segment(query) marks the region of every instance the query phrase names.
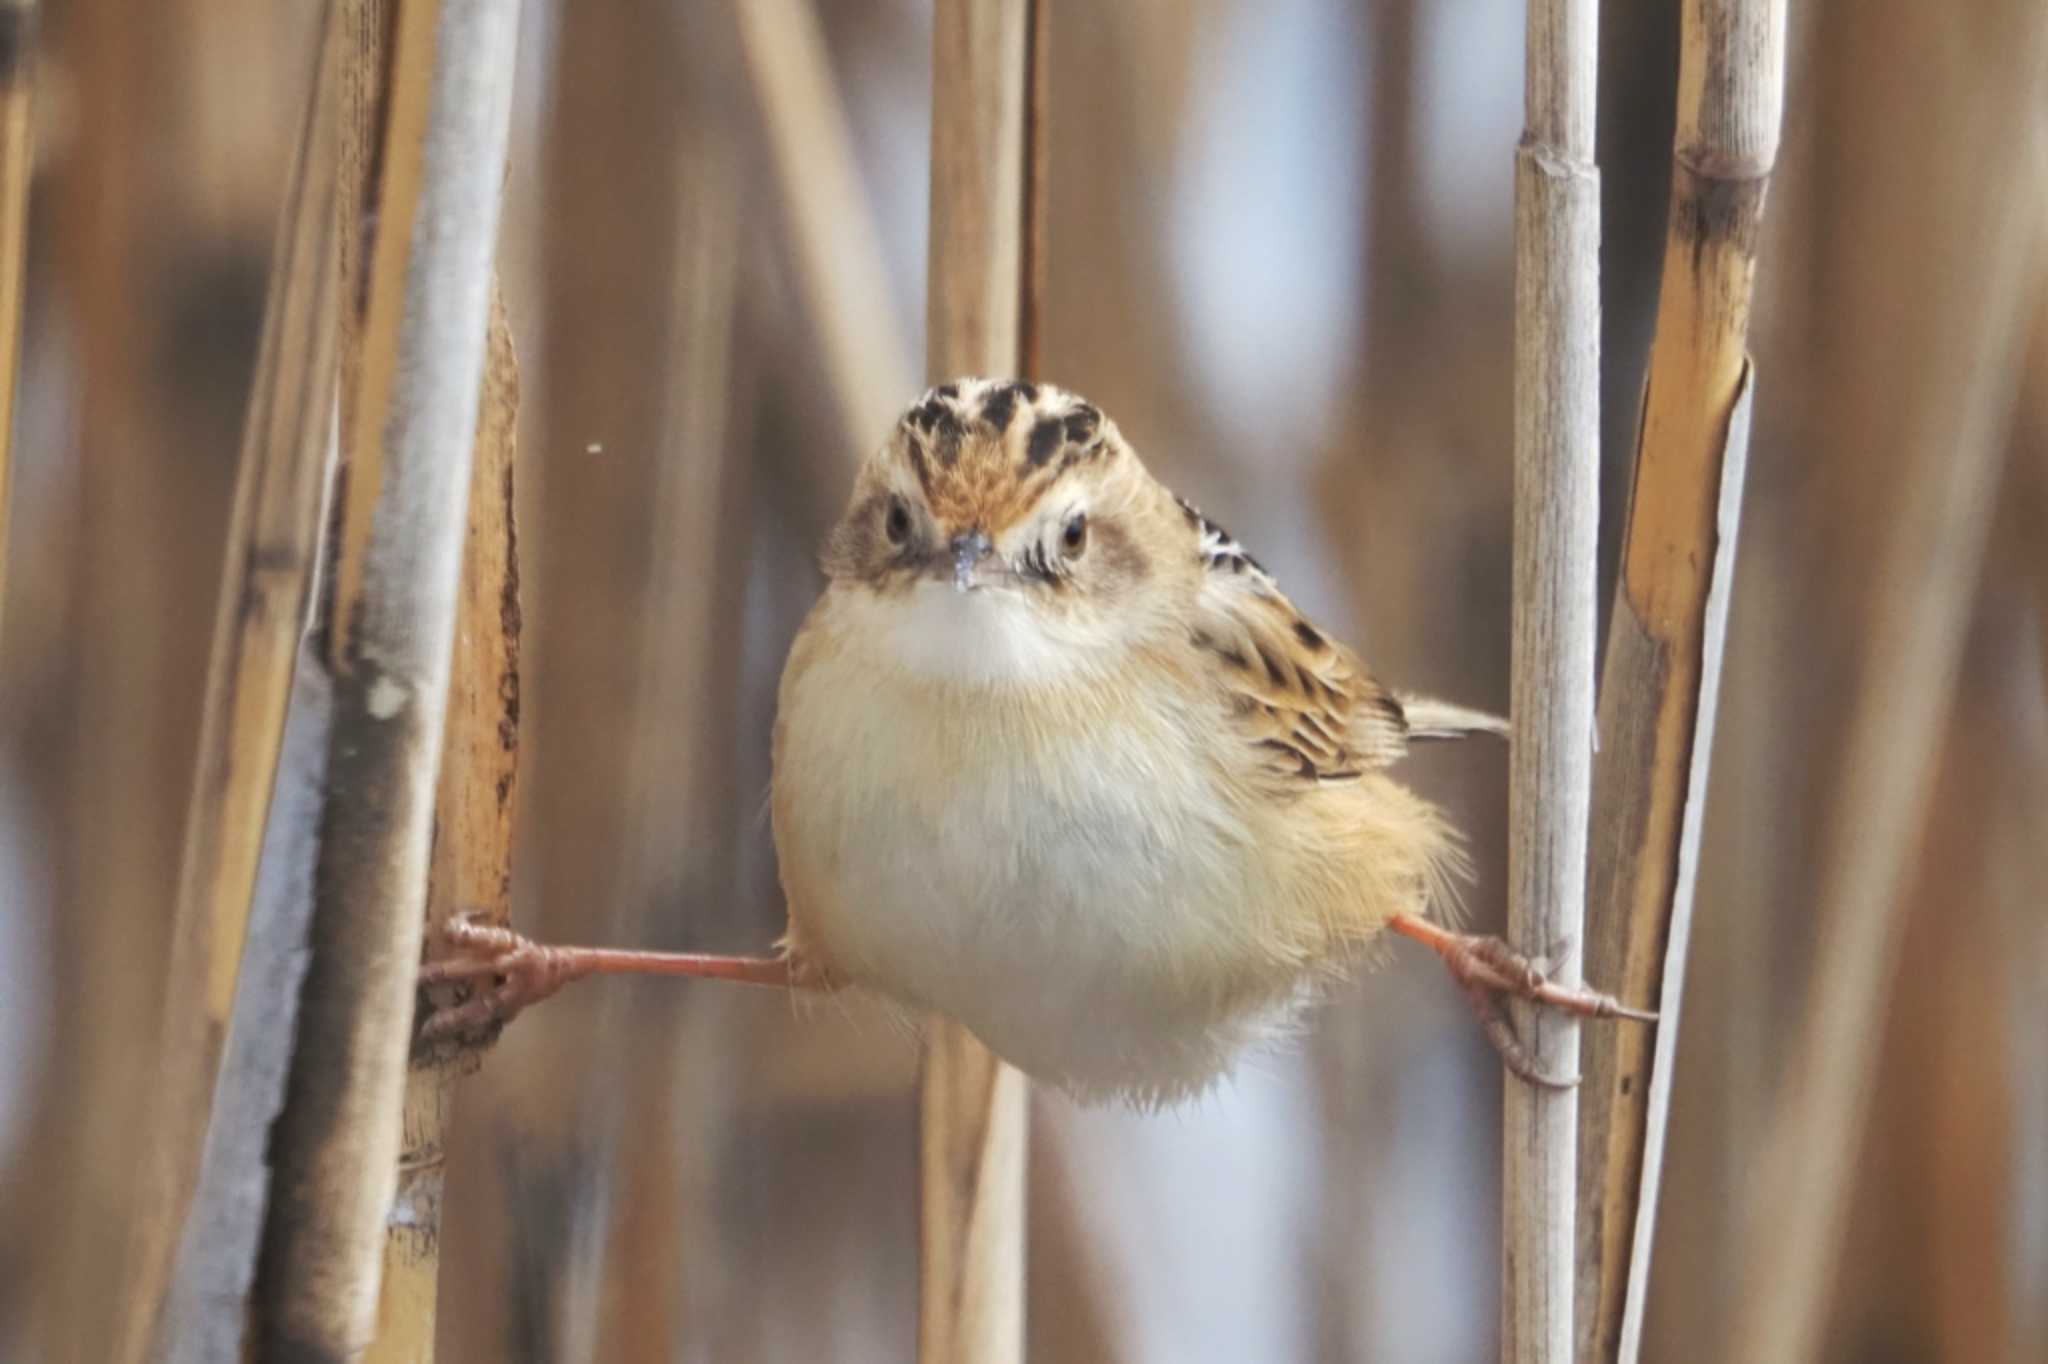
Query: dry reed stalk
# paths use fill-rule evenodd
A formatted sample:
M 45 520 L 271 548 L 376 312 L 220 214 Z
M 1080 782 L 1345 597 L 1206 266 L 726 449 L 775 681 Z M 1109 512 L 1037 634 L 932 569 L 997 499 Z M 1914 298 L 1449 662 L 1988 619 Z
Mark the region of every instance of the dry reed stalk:
M 1592 0 L 1529 0 L 1524 131 L 1517 153 L 1515 187 L 1515 543 L 1508 934 L 1523 950 L 1552 957 L 1557 980 L 1578 985 L 1593 730 L 1599 396 L 1599 179 L 1593 156 L 1598 14 Z M 1503 1356 L 1512 1362 L 1564 1361 L 1572 1349 L 1577 1092 L 1538 1087 L 1509 1076 L 1504 1099 Z M 1579 1021 L 1563 1012 L 1516 1007 L 1516 1024 L 1537 1064 L 1550 1074 L 1571 1075 L 1578 1067 Z
M 2034 305 L 2041 211 L 2048 202 L 2048 139 L 2038 117 L 2039 75 L 2048 56 L 2048 12 L 2032 0 L 2003 0 L 1937 11 L 1902 0 L 1884 0 L 1835 19 L 1830 36 L 1863 90 L 1853 117 L 1837 199 L 1843 215 L 1828 247 L 1861 268 L 1826 276 L 1816 303 L 1837 343 L 1811 401 L 1830 417 L 1861 476 L 1837 495 L 1862 502 L 1871 541 L 1855 572 L 1856 673 L 1820 846 L 1813 977 L 1785 1064 L 1760 1165 L 1751 1172 L 1733 1301 L 1741 1306 L 1724 1357 L 1769 1364 L 1815 1358 L 1842 1251 L 1845 1212 L 1871 1093 L 1879 1078 L 1881 1023 L 1899 966 L 1904 881 L 1924 827 L 1937 751 L 1950 712 L 2017 387 L 2021 342 Z M 1948 148 L 1997 143 L 2006 171 L 1991 181 Z
M 4 613 L 13 421 L 19 370 L 24 271 L 27 242 L 27 202 L 34 147 L 31 136 L 32 69 L 38 6 L 36 0 L 0 0 L 0 613 Z
M 309 965 L 285 1109 L 272 1134 L 276 1171 L 257 1290 L 262 1349 L 290 1357 L 351 1358 L 373 1338 L 383 1235 L 395 1188 L 408 1039 L 422 936 L 435 786 L 441 754 L 496 235 L 507 144 L 517 8 L 511 0 L 402 0 L 393 31 L 380 189 L 347 506 L 337 533 L 341 550 L 331 624 L 334 706 Z
M 518 771 L 520 690 L 519 643 L 521 621 L 514 488 L 519 375 L 501 293 L 494 281 L 470 480 L 455 633 L 425 916 L 429 935 L 455 915 L 468 914 L 502 925 L 510 921 L 514 798 Z M 473 1053 L 443 1049 L 414 1056 L 406 1078 L 397 1190 L 386 1222 L 377 1333 L 364 1359 L 379 1364 L 406 1364 L 434 1359 L 446 1147 L 455 1080 L 474 1066 Z
M 1031 57 L 1043 49 L 1044 7 L 1035 0 L 940 0 L 934 20 L 928 339 L 928 369 L 935 383 L 963 374 L 1028 374 L 1036 362 L 1027 345 L 1037 307 L 1031 263 L 1040 254 L 1042 195 L 1034 194 L 1034 146 L 1043 124 Z M 919 1358 L 927 1364 L 1005 1364 L 1022 1359 L 1027 1085 L 1022 1075 L 990 1054 L 965 1029 L 947 1020 L 928 1023 L 920 1106 Z
M 341 467 L 325 626 L 330 668 L 345 672 L 355 630 L 351 604 L 361 600 L 365 557 L 383 484 L 384 429 L 397 379 L 398 323 L 406 302 L 408 251 L 375 249 L 395 235 L 402 242 L 411 233 L 421 192 L 437 0 L 340 0 L 349 58 L 344 69 L 338 209 L 342 216 L 341 247 L 343 280 L 349 306 L 342 333 Z
M 332 688 L 313 648 L 304 647 L 294 675 L 239 971 L 194 1193 L 182 1228 L 170 1282 L 149 1356 L 163 1364 L 206 1364 L 241 1356 L 270 1190 L 268 1139 L 285 1097 L 307 957 L 332 714 Z
M 1682 985 L 1749 425 L 1746 341 L 1760 224 L 1783 111 L 1785 0 L 1686 0 L 1681 17 L 1679 100 L 1662 282 L 1638 439 L 1636 471 L 1600 691 L 1594 827 L 1590 848 L 1587 970 L 1629 1001 L 1657 1000 L 1659 1027 L 1594 1030 L 1587 1039 L 1579 1160 L 1586 1215 L 1578 1231 L 1578 1354 L 1585 1359 L 1634 1359 L 1639 1339 Z
M 2 1221 L 22 1230 L 14 1252 L 31 1276 L 24 1300 L 31 1354 L 99 1360 L 112 1353 L 128 1322 L 107 1309 L 108 1273 L 122 1277 L 140 1176 L 135 1137 L 147 1114 L 145 1040 L 161 1020 L 162 969 L 189 777 L 190 725 L 202 692 L 207 617 L 217 560 L 196 572 L 185 536 L 200 518 L 201 492 L 229 463 L 202 461 L 195 424 L 159 399 L 148 359 L 176 333 L 167 308 L 142 309 L 186 198 L 178 171 L 176 138 L 142 149 L 143 108 L 169 93 L 162 66 L 148 63 L 149 30 L 129 14 L 91 5 L 67 8 L 64 26 L 65 153 L 47 181 L 51 258 L 62 296 L 66 355 L 91 385 L 69 399 L 76 434 L 63 446 L 68 490 L 51 509 L 67 523 L 34 580 L 14 579 L 9 596 L 23 603 L 32 587 L 61 615 L 51 741 L 61 769 L 35 791 L 59 829 L 50 998 L 60 1017 L 27 1166 Z M 18 523 L 17 566 L 29 539 Z M 207 491 L 226 497 L 226 478 Z
M 370 288 L 369 274 L 380 182 L 391 24 L 396 0 L 334 0 L 344 54 L 338 92 L 336 213 L 338 218 L 337 251 L 344 301 L 339 352 L 338 425 L 342 470 L 338 477 L 338 500 L 346 500 L 349 460 L 357 457 L 363 442 L 358 434 L 357 408 L 363 396 L 363 332 Z M 332 652 L 326 617 L 337 585 L 331 545 L 319 590 L 323 593 L 315 625 L 324 653 Z
M 803 293 L 820 336 L 827 378 L 849 437 L 844 449 L 864 454 L 887 430 L 913 387 L 915 368 L 890 300 L 879 226 L 860 186 L 850 133 L 812 0 L 736 0 L 738 26 L 751 80 L 759 97 L 773 155 L 772 166 L 804 281 Z
M 166 998 L 154 1077 L 151 1164 L 131 1237 L 123 1299 L 137 1307 L 126 1319 L 118 1359 L 139 1359 L 155 1330 L 172 1275 L 172 1255 L 199 1173 L 251 907 L 318 542 L 320 505 L 330 466 L 339 293 L 333 235 L 334 93 L 340 54 L 330 13 L 276 239 L 265 319 L 244 429 L 220 586 L 171 936 Z

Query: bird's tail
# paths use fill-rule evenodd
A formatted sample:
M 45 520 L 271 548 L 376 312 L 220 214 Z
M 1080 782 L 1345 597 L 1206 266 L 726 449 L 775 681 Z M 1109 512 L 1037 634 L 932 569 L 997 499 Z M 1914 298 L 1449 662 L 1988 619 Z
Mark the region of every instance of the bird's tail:
M 1431 698 L 1404 694 L 1397 697 L 1406 723 L 1407 737 L 1411 740 L 1429 740 L 1459 738 L 1474 734 L 1489 734 L 1505 737 L 1510 733 L 1509 720 L 1482 711 Z

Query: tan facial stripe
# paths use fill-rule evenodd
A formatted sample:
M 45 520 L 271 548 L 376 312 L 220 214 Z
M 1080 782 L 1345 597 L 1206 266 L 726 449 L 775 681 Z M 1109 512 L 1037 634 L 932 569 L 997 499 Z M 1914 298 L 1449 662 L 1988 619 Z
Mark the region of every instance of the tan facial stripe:
M 1122 525 L 1111 518 L 1091 523 L 1090 531 L 1097 544 L 1090 552 L 1100 554 L 1111 574 L 1129 584 L 1140 582 L 1150 573 L 1150 562 Z
M 927 500 L 931 499 L 933 488 L 928 459 L 921 437 L 914 432 L 906 430 L 905 435 L 906 452 L 914 473 Z

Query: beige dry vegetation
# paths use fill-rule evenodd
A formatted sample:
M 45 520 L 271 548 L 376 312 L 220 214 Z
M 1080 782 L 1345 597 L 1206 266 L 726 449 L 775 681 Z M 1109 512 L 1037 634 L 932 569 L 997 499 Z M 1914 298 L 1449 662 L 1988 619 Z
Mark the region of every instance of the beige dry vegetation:
M 1509 13 L 1402 0 L 1052 6 L 1047 0 L 569 6 L 548 0 L 0 2 L 0 1055 L 0 1279 L 0 1355 L 214 1358 L 250 1294 L 260 1339 L 396 1360 L 911 1358 L 1476 1357 L 1693 1359 L 2048 1358 L 2048 943 L 2040 906 L 2048 799 L 2047 11 L 2034 0 L 1815 0 L 1676 0 L 1636 7 L 1535 0 L 1526 55 Z M 1539 1046 L 1588 1075 L 1577 1101 L 1508 1090 L 1505 1186 L 1499 1070 L 1432 962 L 1406 955 L 1334 999 L 1301 1049 L 1178 1118 L 1083 1114 L 944 1034 L 917 1103 L 917 1046 L 877 1014 L 714 986 L 614 980 L 576 986 L 476 1058 L 408 1058 L 410 981 L 424 925 L 477 909 L 548 939 L 758 953 L 780 928 L 762 800 L 774 680 L 852 467 L 914 382 L 926 370 L 1019 369 L 1088 392 L 1171 482 L 1232 524 L 1303 599 L 1400 683 L 1519 713 L 1513 765 L 1476 748 L 1415 761 L 1411 773 L 1470 833 L 1473 920 L 1551 935 L 1586 863 L 1585 976 L 1684 1011 L 1676 1032 L 1541 1027 Z M 1628 1281 L 1641 1172 L 1661 1173 L 1650 1276 Z M 364 660 L 401 660 L 410 721 L 392 727 Z M 1497 95 L 1529 59 L 1528 106 Z M 292 667 L 310 613 L 322 658 Z M 1592 636 L 1604 624 L 1595 754 Z

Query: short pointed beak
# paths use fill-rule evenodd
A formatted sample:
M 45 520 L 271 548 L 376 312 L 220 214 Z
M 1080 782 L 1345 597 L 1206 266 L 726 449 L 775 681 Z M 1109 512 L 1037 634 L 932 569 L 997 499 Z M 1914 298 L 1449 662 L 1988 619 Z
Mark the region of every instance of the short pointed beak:
M 955 536 L 949 546 L 953 561 L 953 580 L 956 590 L 964 592 L 976 587 L 976 567 L 992 553 L 992 543 L 986 533 L 978 529 Z

